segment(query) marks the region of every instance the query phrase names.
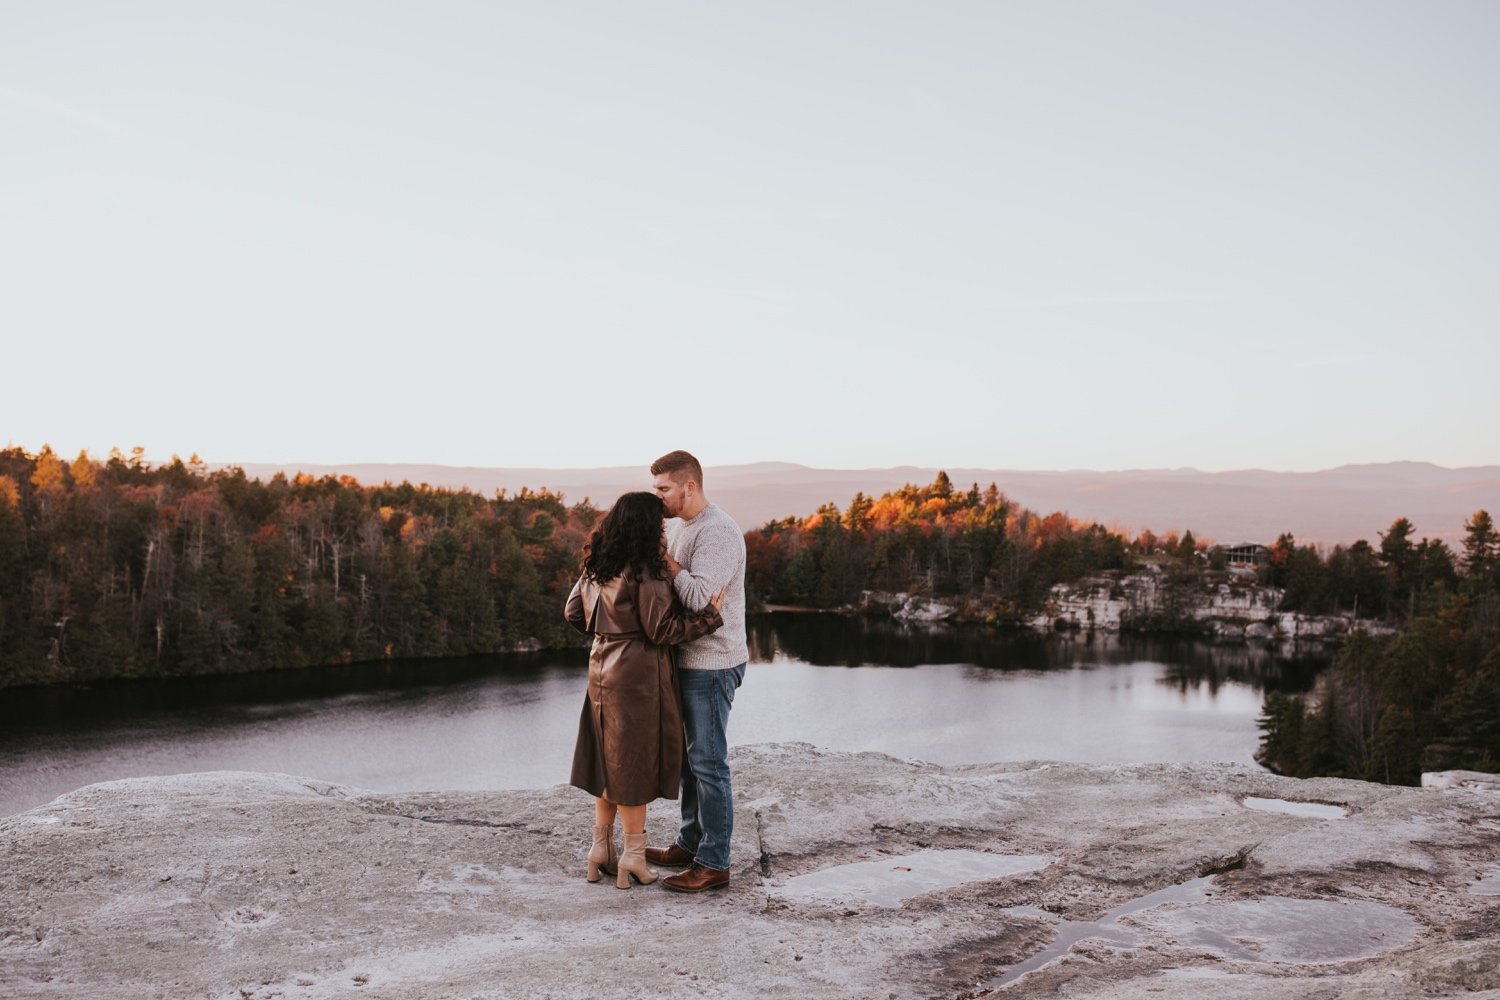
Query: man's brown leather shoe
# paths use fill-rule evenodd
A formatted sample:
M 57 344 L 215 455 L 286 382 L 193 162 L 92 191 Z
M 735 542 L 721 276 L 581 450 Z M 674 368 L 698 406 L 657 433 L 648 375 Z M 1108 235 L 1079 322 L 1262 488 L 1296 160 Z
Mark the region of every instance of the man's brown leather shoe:
M 676 875 L 661 879 L 661 884 L 668 889 L 680 892 L 697 892 L 727 886 L 730 880 L 729 870 L 719 871 L 707 868 L 695 862 L 684 871 Z
M 657 848 L 647 847 L 645 856 L 648 863 L 665 867 L 683 867 L 693 863 L 694 855 L 687 851 L 674 841 L 668 848 Z

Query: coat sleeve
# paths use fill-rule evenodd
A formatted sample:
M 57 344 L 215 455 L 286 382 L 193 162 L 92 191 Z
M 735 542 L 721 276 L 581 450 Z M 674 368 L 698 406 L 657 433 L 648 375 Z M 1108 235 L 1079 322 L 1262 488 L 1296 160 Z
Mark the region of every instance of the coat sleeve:
M 565 604 L 565 615 L 567 622 L 580 632 L 588 633 L 586 614 L 581 591 L 583 580 L 581 576 L 571 589 Z
M 650 642 L 657 645 L 673 645 L 687 642 L 713 632 L 722 625 L 722 617 L 710 604 L 702 612 L 689 613 L 674 598 L 673 589 L 667 581 L 647 578 L 640 583 L 637 601 L 637 607 L 643 631 Z

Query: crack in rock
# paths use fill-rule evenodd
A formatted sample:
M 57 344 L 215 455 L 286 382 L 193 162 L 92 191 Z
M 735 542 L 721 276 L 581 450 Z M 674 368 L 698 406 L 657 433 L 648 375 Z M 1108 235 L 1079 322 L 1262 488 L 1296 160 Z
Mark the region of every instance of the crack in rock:
M 771 874 L 770 865 L 770 855 L 766 848 L 764 835 L 765 833 L 763 815 L 758 807 L 753 813 L 756 822 L 757 844 L 759 851 L 759 865 L 762 878 L 769 878 Z
M 496 822 L 466 817 L 427 816 L 405 813 L 396 813 L 400 817 L 431 824 L 448 825 L 514 830 L 549 837 L 557 836 L 555 831 L 535 829 L 525 822 Z
M 1208 876 L 1217 875 L 1246 868 L 1250 856 L 1260 844 L 1256 843 L 1242 846 L 1233 853 L 1216 858 L 1205 859 L 1200 865 L 1198 871 L 1198 876 Z

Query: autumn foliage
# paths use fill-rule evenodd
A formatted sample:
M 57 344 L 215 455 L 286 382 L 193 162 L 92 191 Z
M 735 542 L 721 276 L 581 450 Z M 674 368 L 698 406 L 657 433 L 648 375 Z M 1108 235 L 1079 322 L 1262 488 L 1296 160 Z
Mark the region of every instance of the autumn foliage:
M 845 511 L 827 503 L 810 516 L 773 521 L 747 535 L 747 577 L 751 590 L 767 602 L 831 608 L 857 602 L 864 591 L 908 592 L 961 598 L 983 604 L 999 619 L 1039 605 L 1052 585 L 1102 570 L 1123 568 L 1127 557 L 1127 539 L 1097 524 L 1078 521 L 1061 512 L 1040 516 L 1012 502 L 994 486 L 957 490 L 943 471 L 929 486 L 908 485 L 872 499 L 857 493 Z
M 151 467 L 138 452 L 97 461 L 83 454 L 69 464 L 46 447 L 34 457 L 16 448 L 0 451 L 0 685 L 84 680 L 120 676 L 192 675 L 396 657 L 461 655 L 567 643 L 560 611 L 597 513 L 587 503 L 566 507 L 563 496 L 545 490 L 493 497 L 408 483 L 365 486 L 348 477 L 248 479 L 239 468 L 212 472 L 195 460 Z

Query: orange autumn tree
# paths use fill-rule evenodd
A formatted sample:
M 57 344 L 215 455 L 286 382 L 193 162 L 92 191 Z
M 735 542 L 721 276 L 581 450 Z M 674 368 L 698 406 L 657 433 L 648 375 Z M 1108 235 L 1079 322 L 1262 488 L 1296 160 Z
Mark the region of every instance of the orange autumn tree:
M 831 608 L 856 601 L 865 590 L 906 592 L 979 599 L 1015 611 L 1036 605 L 1053 584 L 1088 572 L 1124 566 L 1126 540 L 1098 525 L 1078 521 L 1060 513 L 1041 518 L 1011 501 L 993 483 L 982 491 L 976 482 L 967 490 L 957 489 L 944 471 L 928 486 L 908 484 L 873 499 L 857 493 L 845 511 L 829 502 L 807 517 L 773 521 L 747 535 L 747 576 L 751 590 L 768 602 Z

